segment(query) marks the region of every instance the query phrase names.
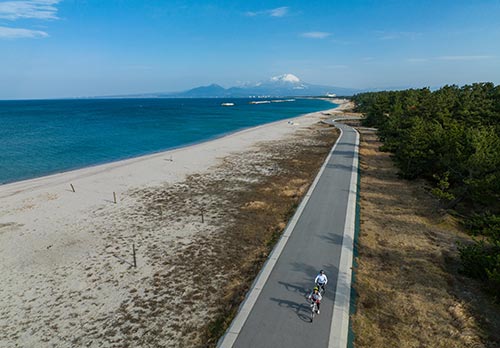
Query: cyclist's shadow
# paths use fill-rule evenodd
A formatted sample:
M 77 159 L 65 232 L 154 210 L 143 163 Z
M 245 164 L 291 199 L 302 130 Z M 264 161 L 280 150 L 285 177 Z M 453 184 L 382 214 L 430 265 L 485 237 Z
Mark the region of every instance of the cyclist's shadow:
M 310 305 L 306 303 L 302 303 L 300 304 L 292 301 L 281 299 L 275 298 L 271 298 L 270 297 L 271 301 L 277 302 L 280 307 L 286 307 L 291 309 L 295 311 L 298 317 L 303 321 L 309 322 L 310 320 L 310 311 L 311 313 Z
M 305 298 L 308 292 L 305 288 L 291 284 L 283 282 L 278 282 L 282 285 L 284 285 L 287 290 L 298 293 L 304 298 L 304 303 L 299 303 L 288 300 L 275 298 L 269 298 L 273 301 L 278 303 L 278 306 L 283 307 L 289 308 L 295 311 L 297 315 L 301 320 L 309 322 L 310 320 L 310 305 L 307 303 Z

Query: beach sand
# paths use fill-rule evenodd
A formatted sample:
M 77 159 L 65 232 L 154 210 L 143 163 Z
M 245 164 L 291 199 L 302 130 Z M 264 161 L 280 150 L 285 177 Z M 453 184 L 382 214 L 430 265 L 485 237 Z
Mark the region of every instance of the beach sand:
M 213 307 L 221 293 L 220 285 L 228 283 L 222 267 L 218 272 L 211 270 L 210 279 L 203 278 L 200 268 L 226 253 L 207 241 L 230 222 L 232 207 L 228 205 L 228 195 L 217 195 L 222 187 L 235 191 L 280 169 L 272 167 L 270 157 L 288 147 L 292 149 L 307 143 L 311 134 L 320 132 L 318 121 L 327 114 L 334 115 L 350 105 L 344 102 L 338 109 L 315 113 L 242 131 L 211 141 L 187 147 L 127 160 L 0 186 L 0 347 L 65 347 L 190 346 L 190 340 L 200 339 L 198 331 L 216 314 Z M 137 267 L 133 267 L 133 245 L 137 252 Z M 193 289 L 200 282 L 204 282 L 202 291 Z

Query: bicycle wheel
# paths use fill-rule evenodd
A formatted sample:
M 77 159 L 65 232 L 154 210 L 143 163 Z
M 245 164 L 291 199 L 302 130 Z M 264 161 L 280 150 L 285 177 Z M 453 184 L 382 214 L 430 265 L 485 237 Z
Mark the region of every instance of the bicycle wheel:
M 317 285 L 319 289 L 320 294 L 323 295 L 324 295 L 324 294 L 326 290 L 325 284 L 321 285 L 317 284 Z

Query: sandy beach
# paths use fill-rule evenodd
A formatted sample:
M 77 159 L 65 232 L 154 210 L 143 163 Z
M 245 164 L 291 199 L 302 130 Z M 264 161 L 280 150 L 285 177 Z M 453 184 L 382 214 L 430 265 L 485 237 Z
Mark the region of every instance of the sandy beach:
M 240 195 L 250 184 L 281 171 L 273 161 L 316 141 L 314 137 L 332 131 L 317 123 L 323 118 L 339 113 L 350 105 L 344 101 L 339 108 L 310 114 L 249 129 L 215 140 L 187 147 L 127 160 L 0 186 L 0 347 L 58 347 L 197 346 L 199 336 L 196 332 L 213 317 L 212 304 L 217 302 L 228 275 L 223 267 L 208 271 L 201 267 L 226 254 L 226 250 L 218 250 L 213 238 L 232 221 L 231 194 Z M 292 190 L 304 190 L 309 184 L 297 181 Z M 133 245 L 137 252 L 137 267 L 133 267 Z M 254 201 L 248 208 L 257 209 L 260 203 Z M 225 195 L 217 194 L 223 189 L 228 191 Z

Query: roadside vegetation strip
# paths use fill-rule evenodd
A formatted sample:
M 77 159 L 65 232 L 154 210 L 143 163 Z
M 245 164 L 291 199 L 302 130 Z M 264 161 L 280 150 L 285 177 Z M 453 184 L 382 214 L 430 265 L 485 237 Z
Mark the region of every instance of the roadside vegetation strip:
M 259 273 L 244 301 L 241 305 L 235 318 L 225 334 L 218 343 L 218 347 L 223 348 L 229 348 L 233 346 L 259 295 L 264 285 L 273 269 L 293 230 L 319 180 L 339 142 L 342 138 L 343 133 L 340 129 L 340 134 L 321 167 L 319 171 L 305 196 L 303 198 L 295 213 L 289 222 L 284 232 Z
M 459 218 L 471 235 L 480 236 L 480 240 L 473 244 L 459 247 L 463 272 L 469 276 L 483 281 L 485 289 L 500 302 L 500 85 L 484 82 L 461 86 L 446 86 L 432 92 L 429 88 L 365 93 L 354 96 L 359 111 L 367 113 L 366 125 L 377 127 L 379 136 L 384 141 L 383 149 L 392 153 L 392 157 L 401 177 L 411 180 L 424 179 L 431 187 L 430 192 L 440 200 L 441 208 Z
M 475 347 L 500 347 L 500 307 L 481 291 L 480 284 L 459 274 L 460 262 L 456 242 L 466 243 L 472 240 L 460 228 L 456 220 L 439 209 L 439 202 L 429 194 L 422 181 L 412 182 L 399 178 L 389 153 L 379 151 L 381 144 L 373 131 L 361 130 L 360 164 L 361 174 L 360 200 L 361 210 L 361 229 L 359 238 L 355 288 L 357 293 L 356 312 L 352 317 L 356 348 L 417 347 L 454 347 L 458 348 Z

